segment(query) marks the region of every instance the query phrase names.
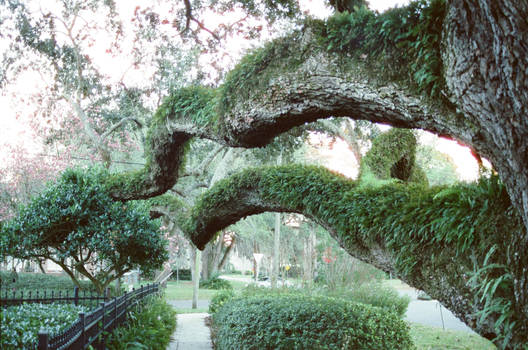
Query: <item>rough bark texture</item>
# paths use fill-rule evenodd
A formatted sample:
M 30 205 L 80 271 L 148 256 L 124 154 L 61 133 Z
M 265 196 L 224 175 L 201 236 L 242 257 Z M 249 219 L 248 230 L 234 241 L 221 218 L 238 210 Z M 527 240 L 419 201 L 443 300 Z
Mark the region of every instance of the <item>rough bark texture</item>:
M 478 125 L 476 150 L 486 156 L 492 163 L 506 185 L 513 203 L 518 209 L 527 228 L 528 226 L 528 2 L 504 0 L 469 1 L 453 0 L 449 2 L 449 9 L 445 23 L 444 36 L 446 50 L 443 58 L 446 69 L 446 81 L 452 96 L 451 98 L 463 112 L 465 117 Z M 523 314 L 528 320 L 528 237 L 524 236 L 517 237 L 512 244 L 510 264 L 515 267 L 514 290 L 517 305 L 516 312 Z

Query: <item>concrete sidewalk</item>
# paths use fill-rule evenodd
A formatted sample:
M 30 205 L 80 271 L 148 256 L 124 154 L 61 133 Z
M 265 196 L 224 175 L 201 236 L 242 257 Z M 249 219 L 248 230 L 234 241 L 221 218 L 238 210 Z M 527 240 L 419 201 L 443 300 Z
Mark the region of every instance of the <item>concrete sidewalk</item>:
M 191 309 L 192 307 L 192 300 L 169 300 L 167 301 L 173 308 L 180 309 Z M 209 306 L 210 301 L 205 299 L 199 299 L 197 303 L 197 307 L 203 309 L 207 309 Z
M 210 330 L 205 324 L 205 318 L 210 314 L 204 313 L 190 313 L 186 314 L 177 314 L 177 327 L 172 340 L 167 349 L 168 350 L 211 350 L 212 346 L 210 336 Z

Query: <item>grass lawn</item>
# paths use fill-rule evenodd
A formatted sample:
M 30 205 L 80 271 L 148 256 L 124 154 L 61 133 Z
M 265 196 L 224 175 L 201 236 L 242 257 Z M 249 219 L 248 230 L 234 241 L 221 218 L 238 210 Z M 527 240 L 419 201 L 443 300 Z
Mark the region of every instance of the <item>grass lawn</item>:
M 413 323 L 410 323 L 411 331 L 411 336 L 418 350 L 473 350 L 477 349 L 482 350 L 496 350 L 497 348 L 489 341 L 477 335 L 461 331 L 443 330 L 440 328 Z
M 191 281 L 178 281 L 180 282 L 173 281 L 169 281 L 165 292 L 165 296 L 167 300 L 192 300 L 193 292 L 193 286 Z M 198 294 L 198 299 L 205 299 L 209 300 L 216 294 L 217 290 L 199 289 Z

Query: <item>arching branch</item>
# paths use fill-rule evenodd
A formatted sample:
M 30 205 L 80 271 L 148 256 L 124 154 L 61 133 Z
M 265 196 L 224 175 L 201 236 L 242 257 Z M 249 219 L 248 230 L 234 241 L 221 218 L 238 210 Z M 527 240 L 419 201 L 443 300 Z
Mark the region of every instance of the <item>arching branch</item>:
M 501 314 L 489 314 L 483 323 L 477 324 L 477 314 L 485 309 L 482 299 L 475 298 L 475 281 L 470 278 L 482 264 L 491 248 L 504 249 L 504 237 L 493 237 L 491 233 L 498 229 L 504 235 L 515 235 L 524 230 L 518 215 L 508 219 L 516 222 L 513 227 L 506 228 L 496 221 L 507 211 L 513 212 L 507 195 L 502 188 L 502 195 L 483 193 L 473 198 L 473 208 L 464 208 L 465 197 L 480 192 L 474 187 L 460 187 L 457 192 L 446 192 L 441 189 L 427 191 L 397 184 L 385 186 L 375 189 L 363 188 L 354 182 L 323 168 L 298 166 L 284 166 L 247 170 L 217 183 L 197 202 L 185 226 L 185 230 L 197 247 L 201 248 L 221 230 L 247 216 L 270 211 L 300 213 L 310 218 L 328 230 L 344 249 L 352 255 L 385 271 L 389 271 L 416 288 L 424 290 L 433 297 L 439 300 L 478 333 L 490 339 L 494 338 L 498 330 L 493 326 Z M 507 255 L 495 256 L 497 266 L 507 266 Z M 472 230 L 463 230 L 464 221 L 476 225 Z M 522 315 L 516 314 L 513 318 L 524 319 Z M 520 333 L 514 336 L 520 339 L 525 336 Z M 510 294 L 508 301 L 515 303 Z M 425 210 L 428 214 L 417 214 Z
M 130 117 L 128 117 L 122 119 L 118 122 L 114 124 L 106 131 L 100 136 L 101 140 L 104 140 L 116 130 L 126 123 L 127 122 L 134 122 L 139 128 L 143 127 L 143 125 L 138 119 Z

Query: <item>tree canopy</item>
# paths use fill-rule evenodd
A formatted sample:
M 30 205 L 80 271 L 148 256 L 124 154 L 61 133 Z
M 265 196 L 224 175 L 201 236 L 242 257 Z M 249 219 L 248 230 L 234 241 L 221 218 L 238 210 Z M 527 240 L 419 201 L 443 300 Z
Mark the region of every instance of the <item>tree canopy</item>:
M 82 170 L 66 170 L 55 183 L 50 183 L 42 193 L 32 199 L 29 204 L 20 208 L 18 215 L 3 225 L 1 234 L 2 254 L 18 258 L 38 261 L 51 260 L 59 265 L 77 282 L 75 271 L 88 278 L 100 293 L 114 280 L 134 269 L 141 269 L 146 272 L 150 272 L 161 267 L 168 258 L 165 241 L 161 234 L 158 220 L 150 220 L 149 211 L 150 207 L 140 203 L 133 202 L 121 203 L 112 200 L 101 181 L 108 175 L 103 171 L 93 169 L 88 171 Z

